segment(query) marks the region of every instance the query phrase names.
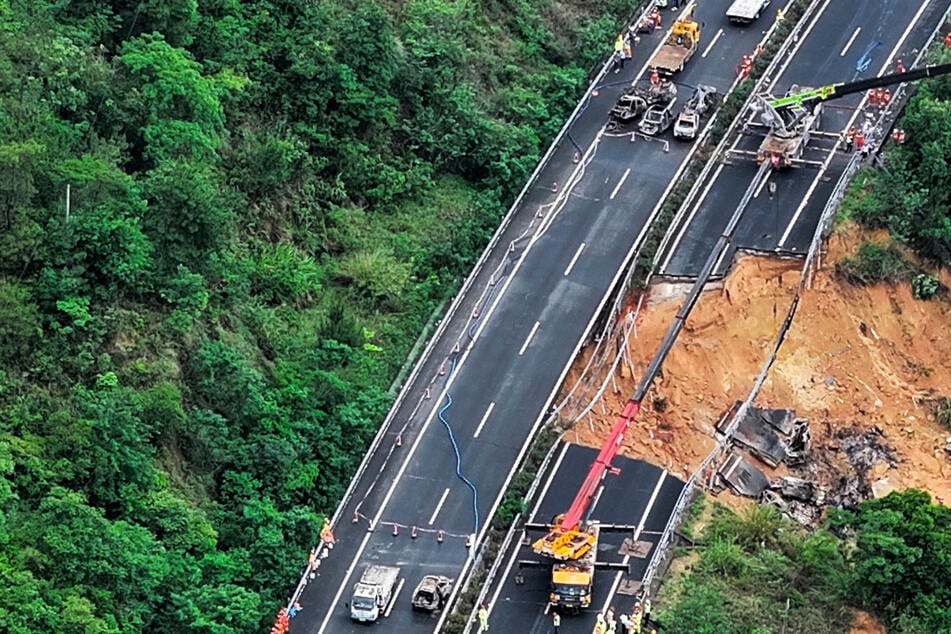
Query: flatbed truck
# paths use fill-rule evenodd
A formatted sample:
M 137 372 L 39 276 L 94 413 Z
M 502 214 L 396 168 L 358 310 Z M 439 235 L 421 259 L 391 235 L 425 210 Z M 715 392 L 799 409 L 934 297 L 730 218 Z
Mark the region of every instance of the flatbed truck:
M 693 12 L 694 4 L 689 7 L 674 23 L 667 39 L 651 60 L 648 65 L 660 74 L 669 75 L 682 71 L 688 61 L 698 49 L 701 32 L 701 24 L 693 18 Z

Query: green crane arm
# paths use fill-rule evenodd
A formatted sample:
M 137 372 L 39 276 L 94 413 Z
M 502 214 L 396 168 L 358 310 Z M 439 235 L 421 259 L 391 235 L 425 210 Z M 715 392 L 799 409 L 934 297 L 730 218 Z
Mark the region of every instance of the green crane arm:
M 832 84 L 804 92 L 775 99 L 768 103 L 776 110 L 799 106 L 810 105 L 817 102 L 824 101 L 863 91 L 909 81 L 951 73 L 951 63 L 947 64 L 931 65 L 899 73 L 895 73 L 848 83 Z

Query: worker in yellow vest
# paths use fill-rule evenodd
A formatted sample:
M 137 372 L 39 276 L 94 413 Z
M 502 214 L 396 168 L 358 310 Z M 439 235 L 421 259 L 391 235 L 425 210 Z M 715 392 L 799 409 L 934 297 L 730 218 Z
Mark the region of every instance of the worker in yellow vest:
M 479 632 L 487 632 L 489 629 L 488 616 L 488 612 L 486 607 L 483 603 L 478 612 L 479 626 L 480 627 Z

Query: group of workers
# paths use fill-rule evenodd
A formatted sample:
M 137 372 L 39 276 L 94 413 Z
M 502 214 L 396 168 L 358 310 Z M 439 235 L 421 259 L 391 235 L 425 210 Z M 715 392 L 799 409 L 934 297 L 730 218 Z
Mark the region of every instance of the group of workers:
M 300 604 L 296 602 L 289 608 L 281 608 L 276 617 L 275 623 L 270 632 L 270 634 L 286 634 L 290 628 L 290 620 L 300 612 L 301 608 Z
M 847 132 L 845 138 L 845 147 L 847 152 L 851 152 L 853 148 L 861 152 L 864 152 L 866 147 L 866 135 L 864 130 L 853 126 Z
M 635 603 L 631 614 L 622 614 L 616 618 L 613 607 L 608 609 L 607 614 L 597 613 L 594 634 L 657 634 L 655 629 L 644 629 L 649 627 L 651 603 L 649 598 L 645 597 L 642 602 L 639 598 Z M 619 624 L 622 629 L 618 629 Z
M 885 107 L 890 103 L 892 95 L 891 91 L 886 88 L 876 88 L 869 91 L 868 100 L 871 105 L 876 106 Z
M 651 605 L 650 599 L 646 595 L 635 601 L 631 614 L 621 614 L 617 618 L 613 607 L 609 608 L 606 614 L 598 612 L 594 630 L 594 634 L 657 634 L 654 628 L 648 629 L 650 621 Z M 482 604 L 477 612 L 479 626 L 478 632 L 487 632 L 489 628 L 487 605 Z M 552 611 L 552 624 L 554 634 L 559 634 L 561 623 L 561 615 L 556 611 Z
M 615 42 L 614 51 L 614 73 L 619 73 L 624 66 L 626 60 L 632 58 L 632 43 L 630 39 L 625 37 L 623 33 L 619 34 Z
M 632 48 L 639 42 L 640 38 L 638 34 L 639 31 L 653 33 L 657 28 L 662 26 L 663 18 L 659 9 L 655 7 L 652 11 L 647 14 L 642 21 L 630 25 L 626 34 L 622 33 L 618 35 L 614 45 L 614 73 L 619 73 L 624 66 L 625 61 L 632 58 Z
M 663 18 L 659 9 L 655 6 L 645 17 L 640 24 L 639 31 L 653 33 L 658 28 L 662 26 Z

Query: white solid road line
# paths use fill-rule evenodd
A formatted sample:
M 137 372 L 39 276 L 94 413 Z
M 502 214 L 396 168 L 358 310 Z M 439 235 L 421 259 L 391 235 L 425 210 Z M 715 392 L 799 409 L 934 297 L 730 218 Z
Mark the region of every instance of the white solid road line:
M 665 272 L 679 245 L 696 215 L 699 211 L 710 190 L 725 167 L 725 164 L 719 165 L 700 196 L 677 235 L 672 245 L 670 245 L 668 253 L 660 269 L 661 273 Z
M 650 499 L 632 537 L 632 542 L 636 542 L 643 530 L 647 519 L 654 505 L 660 490 L 667 475 L 667 471 L 663 470 L 659 479 L 654 489 Z M 623 575 L 623 571 L 618 571 L 601 612 L 606 613 L 612 602 Z M 627 554 L 621 562 L 626 565 L 629 562 L 631 555 Z
M 763 178 L 760 184 L 756 189 L 754 193 L 753 198 L 758 198 L 758 197 L 762 191 L 773 172 L 767 172 L 766 178 Z
M 723 35 L 723 28 L 719 29 L 710 43 L 703 52 L 701 56 L 702 58 L 706 58 L 708 54 L 721 36 Z
M 492 316 L 534 245 L 535 241 L 530 241 L 522 255 L 516 262 L 515 266 L 504 282 L 500 290 L 480 321 L 470 343 L 456 365 L 456 372 L 449 376 L 423 423 L 417 436 L 400 466 L 386 493 L 376 514 L 371 520 L 371 525 L 375 527 L 379 522 L 420 444 L 440 408 L 442 403 L 472 350 L 475 342 L 490 321 Z M 318 634 L 324 634 L 330 621 L 334 617 L 338 603 L 349 585 L 349 581 L 373 533 L 368 531 L 357 550 L 318 630 Z M 598 138 L 591 144 L 580 162 L 575 168 L 568 182 L 571 182 L 584 165 L 585 161 L 596 146 L 601 133 Z M 531 434 L 524 442 L 520 455 L 533 440 Z M 512 466 L 506 481 L 510 478 L 519 465 L 517 460 Z M 571 189 L 565 188 L 559 196 L 565 196 Z M 505 493 L 504 488 L 500 493 L 498 500 Z
M 668 246 L 667 254 L 660 268 L 661 274 L 665 273 L 679 245 L 696 215 L 699 211 L 713 185 L 717 180 L 725 165 L 721 164 L 714 173 L 695 204 L 686 221 L 681 228 L 672 244 Z M 821 21 L 820 19 L 825 10 L 830 6 L 831 2 L 827 1 L 818 12 L 794 46 L 791 53 L 781 65 L 769 87 L 769 91 L 774 87 L 801 50 L 813 28 Z M 738 135 L 729 149 L 734 150 L 743 136 Z
M 490 402 L 488 407 L 474 433 L 473 438 L 478 438 L 489 417 L 495 406 L 495 402 Z
M 523 356 L 526 350 L 537 331 L 540 325 L 540 322 L 536 321 L 524 342 L 519 351 L 517 356 Z
M 529 517 L 529 522 L 535 522 L 535 516 L 541 503 L 544 499 L 551 484 L 553 478 L 549 478 L 543 486 L 536 501 L 536 503 Z M 549 474 L 553 474 L 557 473 L 569 447 L 569 443 L 565 442 L 562 449 Z
M 503 283 L 502 287 L 480 321 L 470 343 L 456 365 L 456 372 L 448 378 L 428 416 L 422 425 L 415 441 L 406 456 L 381 503 L 378 511 L 371 521 L 373 526 L 377 525 L 394 494 L 422 439 L 435 418 L 441 403 L 445 397 L 478 338 L 486 327 L 500 302 L 535 244 L 535 239 L 532 239 Z M 365 550 L 372 534 L 368 531 L 354 555 L 343 580 L 316 634 L 323 634 L 335 612 L 343 593 L 348 587 L 350 578 Z M 596 148 L 604 132 L 603 127 L 589 146 L 567 181 L 572 183 Z M 519 466 L 518 462 L 533 440 L 532 435 L 528 436 L 519 452 L 519 457 L 511 467 L 506 479 L 507 483 Z M 636 76 L 641 76 L 648 67 L 650 60 L 664 46 L 665 40 L 661 39 Z M 499 493 L 489 515 L 494 512 L 505 493 L 504 487 Z M 639 241 L 649 228 L 650 221 L 642 228 Z M 672 179 L 665 191 L 664 196 L 674 187 Z M 570 188 L 564 188 L 559 196 L 566 196 L 570 192 Z M 487 529 L 484 524 L 481 533 L 477 537 L 477 544 Z M 565 368 L 558 382 L 563 379 L 569 368 L 569 363 Z M 468 562 L 462 569 L 463 576 L 467 571 Z M 655 206 L 655 211 L 660 209 L 662 200 Z M 597 318 L 596 314 L 591 319 L 592 324 Z M 552 394 L 559 390 L 556 384 Z M 619 271 L 616 277 L 621 277 Z
M 491 614 L 493 607 L 496 602 L 504 584 L 504 580 L 507 579 L 519 555 L 520 548 L 517 545 L 513 550 L 499 583 L 497 583 L 495 592 L 487 604 L 487 611 Z M 540 491 L 535 504 L 531 512 L 528 516 L 528 523 L 536 522 L 535 516 L 541 503 L 544 499 L 552 482 L 553 478 L 549 477 Z M 569 443 L 565 442 L 562 449 L 557 458 L 550 473 L 551 474 L 557 473 L 569 447 Z
M 819 172 L 811 184 L 778 243 L 777 248 L 783 247 L 798 220 L 808 204 L 812 195 L 835 154 L 834 151 L 830 153 Z M 917 13 L 907 27 L 898 41 L 889 54 L 878 74 L 885 72 L 891 65 L 896 52 L 900 50 L 905 40 L 918 21 L 930 2 L 923 2 Z M 862 108 L 868 96 L 863 96 L 862 101 L 849 120 L 844 129 L 848 130 L 862 112 Z
M 616 196 L 618 192 L 629 175 L 632 169 L 627 168 L 623 174 L 615 187 L 610 195 L 610 199 L 613 200 Z
M 405 583 L 405 578 L 400 578 L 399 583 L 385 611 L 384 618 L 388 618 L 389 617 L 394 605 L 396 604 L 398 595 L 399 595 Z
M 450 488 L 447 487 L 438 502 L 432 515 L 428 521 L 428 525 L 432 526 L 436 519 L 450 492 Z
M 586 245 L 585 243 L 581 243 L 578 248 L 576 252 L 572 258 L 564 272 L 564 276 L 568 276 L 572 270 L 577 261 Z
M 594 497 L 591 504 L 589 509 L 589 513 L 593 512 L 599 501 L 602 494 L 606 487 L 602 484 L 599 488 Z
M 351 561 L 351 565 L 347 568 L 344 579 L 334 596 L 331 606 L 321 624 L 319 632 L 323 632 L 327 626 L 328 622 L 335 615 L 336 607 L 339 602 L 342 595 L 349 585 L 349 580 L 353 572 L 359 561 L 359 555 Z M 362 554 L 372 534 L 373 533 L 367 532 L 362 541 L 357 553 Z
M 840 54 L 840 57 L 844 57 L 861 30 L 861 27 L 857 27 L 855 31 L 844 47 Z

